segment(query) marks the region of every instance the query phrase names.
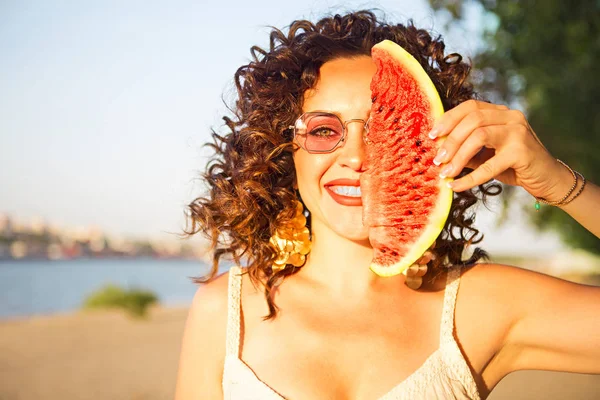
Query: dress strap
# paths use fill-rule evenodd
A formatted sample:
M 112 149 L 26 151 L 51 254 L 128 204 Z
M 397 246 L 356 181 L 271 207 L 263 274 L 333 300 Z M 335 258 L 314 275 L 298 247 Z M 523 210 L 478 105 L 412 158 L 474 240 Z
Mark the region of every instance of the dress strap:
M 454 315 L 456 300 L 460 279 L 460 266 L 455 266 L 450 269 L 447 274 L 447 279 L 445 291 L 441 325 L 440 330 L 440 344 L 448 343 L 454 340 L 453 331 L 454 333 Z
M 226 337 L 226 355 L 232 355 L 239 358 L 240 326 L 241 291 L 242 280 L 241 269 L 237 266 L 233 266 L 229 271 L 228 304 L 228 313 Z

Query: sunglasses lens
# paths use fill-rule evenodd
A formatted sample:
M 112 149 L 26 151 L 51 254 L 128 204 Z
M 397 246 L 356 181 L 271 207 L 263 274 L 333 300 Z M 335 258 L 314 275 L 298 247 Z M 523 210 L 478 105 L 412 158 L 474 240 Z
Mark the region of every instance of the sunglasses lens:
M 332 151 L 343 138 L 343 126 L 338 117 L 333 114 L 321 113 L 314 113 L 316 114 L 306 113 L 296 123 L 296 136 L 300 143 L 307 151 L 322 152 Z

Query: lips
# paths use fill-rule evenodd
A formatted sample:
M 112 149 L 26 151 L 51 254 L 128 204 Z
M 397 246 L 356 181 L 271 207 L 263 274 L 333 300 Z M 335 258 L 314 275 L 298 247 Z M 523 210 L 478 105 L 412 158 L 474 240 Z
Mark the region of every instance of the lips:
M 360 187 L 360 181 L 357 179 L 337 179 L 324 184 L 327 193 L 333 198 L 333 200 L 342 205 L 349 206 L 362 206 L 362 200 L 360 196 L 355 196 Z M 337 187 L 339 193 L 337 193 L 333 190 Z M 355 194 L 354 196 L 342 194 L 342 193 L 351 194 Z

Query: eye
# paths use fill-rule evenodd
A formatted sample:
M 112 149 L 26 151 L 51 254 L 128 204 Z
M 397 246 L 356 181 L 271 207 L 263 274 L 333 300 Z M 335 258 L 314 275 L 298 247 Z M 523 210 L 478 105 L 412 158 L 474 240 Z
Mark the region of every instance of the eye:
M 309 135 L 314 137 L 323 138 L 328 138 L 335 137 L 340 135 L 340 133 L 333 129 L 329 127 L 324 126 L 320 126 L 313 129 L 309 132 Z

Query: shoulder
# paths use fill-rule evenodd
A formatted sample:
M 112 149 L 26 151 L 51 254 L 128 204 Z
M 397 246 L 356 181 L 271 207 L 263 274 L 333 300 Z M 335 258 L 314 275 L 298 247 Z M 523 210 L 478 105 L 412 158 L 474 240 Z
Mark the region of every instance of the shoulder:
M 467 268 L 463 268 L 461 275 L 461 286 L 465 286 L 464 290 L 473 293 L 488 293 L 488 297 L 494 295 L 497 299 L 502 299 L 509 303 L 521 302 L 525 300 L 537 297 L 542 294 L 554 291 L 567 290 L 578 285 L 574 283 L 539 272 L 534 271 L 515 266 L 491 263 L 481 263 Z
M 518 313 L 515 307 L 519 305 L 517 283 L 521 281 L 523 274 L 529 272 L 516 267 L 506 265 L 490 263 L 479 263 L 472 266 L 461 268 L 455 315 L 456 333 L 463 343 L 467 353 L 472 355 L 475 370 L 481 371 L 490 360 L 503 345 L 507 334 L 518 317 Z
M 497 291 L 501 293 L 509 285 L 513 284 L 515 279 L 518 279 L 531 272 L 518 267 L 508 265 L 492 263 L 478 263 L 471 266 L 462 267 L 460 272 L 461 280 L 461 286 L 468 290 L 483 290 L 487 291 L 491 290 L 493 292 Z
M 459 287 L 457 296 L 456 317 L 457 329 L 460 325 L 467 326 L 472 326 L 474 321 L 479 321 L 476 325 L 482 330 L 478 334 L 487 335 L 489 339 L 493 337 L 500 342 L 504 334 L 517 317 L 515 307 L 519 302 L 518 298 L 523 279 L 527 279 L 532 272 L 513 266 L 491 263 L 479 263 L 474 265 L 461 268 Z
M 501 323 L 512 324 L 530 307 L 535 304 L 542 298 L 548 297 L 551 293 L 567 289 L 576 284 L 538 272 L 510 265 L 490 263 L 483 263 L 468 267 L 461 270 L 460 286 L 458 297 L 462 304 L 474 312 L 492 315 L 496 320 L 496 325 Z M 465 303 L 473 305 L 467 307 Z
M 225 355 L 227 320 L 229 276 L 231 272 L 225 272 L 197 289 L 190 307 L 182 339 L 175 399 L 180 400 L 195 398 L 216 398 L 220 396 L 222 374 Z
M 212 321 L 225 320 L 227 316 L 229 280 L 232 271 L 228 271 L 217 276 L 207 283 L 200 285 L 197 289 L 193 298 L 189 311 L 187 325 L 192 325 L 210 320 Z M 214 323 L 210 326 L 215 327 Z

